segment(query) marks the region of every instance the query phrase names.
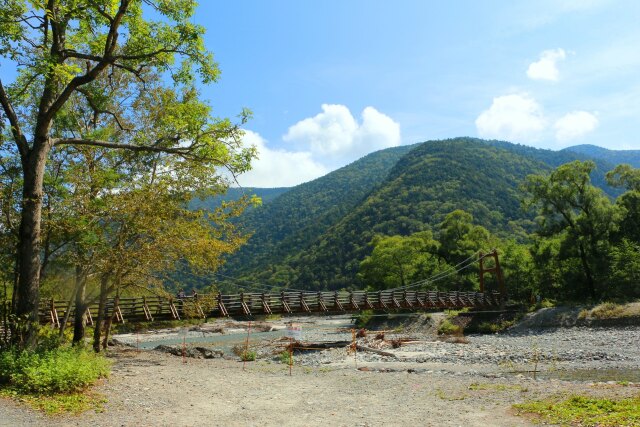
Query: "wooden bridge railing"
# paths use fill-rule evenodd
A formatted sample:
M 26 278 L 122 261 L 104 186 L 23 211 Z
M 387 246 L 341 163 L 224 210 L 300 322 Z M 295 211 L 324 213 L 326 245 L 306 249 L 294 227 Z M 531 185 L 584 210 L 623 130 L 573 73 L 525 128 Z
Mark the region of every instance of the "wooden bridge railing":
M 212 294 L 195 297 L 169 298 L 156 296 L 150 297 L 123 297 L 109 299 L 106 305 L 106 317 L 113 316 L 116 322 L 133 322 L 178 319 L 189 317 L 214 317 L 267 315 L 277 313 L 286 314 L 358 312 L 364 310 L 393 311 L 420 311 L 424 310 L 472 308 L 479 309 L 489 309 L 499 307 L 502 301 L 502 295 L 498 292 L 465 292 L 409 291 L 402 290 L 369 292 L 362 291 L 346 292 L 302 292 L 284 291 L 277 293 Z M 49 323 L 59 326 L 66 313 L 67 303 L 63 301 L 41 301 L 40 310 L 41 323 Z M 86 313 L 88 323 L 92 324 L 98 313 L 98 304 L 92 304 Z M 73 307 L 69 319 L 74 319 Z

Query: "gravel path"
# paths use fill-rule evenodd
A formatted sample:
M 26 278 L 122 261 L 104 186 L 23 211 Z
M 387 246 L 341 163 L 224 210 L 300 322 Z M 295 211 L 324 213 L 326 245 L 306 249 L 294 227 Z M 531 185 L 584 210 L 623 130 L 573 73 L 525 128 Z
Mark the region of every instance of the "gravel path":
M 286 367 L 263 344 L 274 340 L 272 334 L 261 344 L 253 344 L 266 358 L 247 364 L 244 371 L 242 362 L 218 357 L 213 359 L 188 359 L 185 365 L 180 357 L 156 351 L 141 351 L 121 346 L 111 353 L 115 361 L 112 377 L 96 389 L 109 400 L 103 413 L 86 413 L 78 417 L 47 418 L 7 400 L 0 400 L 0 425 L 13 426 L 314 426 L 416 426 L 511 426 L 532 425 L 530 420 L 513 414 L 512 404 L 545 397 L 575 393 L 609 396 L 627 396 L 639 393 L 638 384 L 616 384 L 616 375 L 640 375 L 640 326 L 614 329 L 569 328 L 518 334 L 470 336 L 468 345 L 438 341 L 431 335 L 412 331 L 395 335 L 416 338 L 417 342 L 394 349 L 379 345 L 397 356 L 389 357 L 359 351 L 356 359 L 343 348 L 297 354 L 292 377 Z M 316 340 L 350 339 L 351 331 L 335 331 L 335 322 L 324 331 L 308 332 L 304 338 Z M 586 372 L 601 371 L 607 374 L 601 383 L 588 378 L 561 380 L 554 372 Z M 363 345 L 376 345 L 371 335 L 358 341 Z M 531 371 L 534 366 L 540 371 L 534 381 Z

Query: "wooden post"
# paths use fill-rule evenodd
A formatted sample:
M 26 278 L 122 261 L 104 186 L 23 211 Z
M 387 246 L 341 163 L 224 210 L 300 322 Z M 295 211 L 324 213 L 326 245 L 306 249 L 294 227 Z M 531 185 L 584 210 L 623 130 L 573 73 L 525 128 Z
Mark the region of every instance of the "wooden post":
M 500 266 L 498 254 L 497 249 L 493 249 L 493 255 L 495 262 L 495 269 L 500 295 L 500 302 L 499 300 L 500 309 L 504 309 L 506 302 L 507 298 L 507 294 L 502 271 Z
M 485 273 L 484 266 L 484 254 L 481 250 L 479 253 L 479 280 L 480 292 L 484 293 L 484 271 Z
M 251 329 L 251 321 L 249 321 L 248 327 L 244 353 L 243 358 L 243 372 L 245 369 L 246 363 L 248 356 L 249 341 Z

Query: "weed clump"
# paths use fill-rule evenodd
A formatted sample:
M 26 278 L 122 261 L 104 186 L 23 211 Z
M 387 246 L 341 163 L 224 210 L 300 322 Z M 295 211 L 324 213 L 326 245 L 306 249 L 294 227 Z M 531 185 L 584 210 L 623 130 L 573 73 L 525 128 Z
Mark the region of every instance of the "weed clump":
M 244 345 L 237 345 L 232 348 L 232 352 L 237 356 L 243 361 L 255 361 L 257 357 L 257 353 L 256 352 L 252 350 L 246 349 Z

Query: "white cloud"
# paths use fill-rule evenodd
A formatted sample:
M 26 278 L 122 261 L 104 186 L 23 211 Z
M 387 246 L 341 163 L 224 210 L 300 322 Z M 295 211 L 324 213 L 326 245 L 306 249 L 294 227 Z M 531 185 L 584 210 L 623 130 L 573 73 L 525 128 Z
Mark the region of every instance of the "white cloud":
M 526 142 L 533 141 L 539 138 L 540 134 L 546 127 L 546 121 L 541 106 L 529 94 L 512 94 L 494 98 L 491 107 L 480 114 L 475 122 L 478 133 L 481 137 L 501 139 L 518 142 Z
M 284 187 L 293 186 L 322 176 L 329 172 L 327 168 L 313 159 L 312 152 L 295 152 L 283 150 L 273 150 L 267 147 L 267 142 L 257 133 L 245 129 L 243 143 L 247 146 L 255 145 L 258 151 L 258 159 L 252 162 L 252 170 L 239 176 L 238 180 L 242 186 L 255 187 Z
M 556 139 L 561 142 L 563 142 L 575 139 L 595 130 L 599 123 L 598 119 L 594 114 L 584 111 L 574 111 L 565 115 L 556 121 L 554 125 Z
M 362 113 L 362 124 L 358 123 L 346 106 L 331 104 L 322 104 L 323 111 L 315 116 L 301 120 L 289 128 L 288 132 L 283 136 L 283 140 L 302 148 L 310 150 L 314 155 L 321 156 L 324 162 L 334 165 L 343 165 L 373 151 L 400 145 L 401 140 L 399 124 L 389 117 L 372 107 L 366 107 Z
M 558 81 L 559 77 L 559 71 L 556 63 L 566 58 L 566 52 L 560 48 L 558 49 L 546 50 L 541 53 L 539 60 L 530 64 L 527 70 L 527 76 L 534 80 L 541 80 Z

